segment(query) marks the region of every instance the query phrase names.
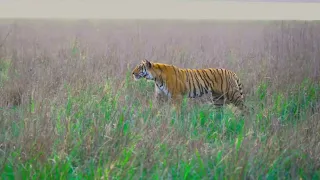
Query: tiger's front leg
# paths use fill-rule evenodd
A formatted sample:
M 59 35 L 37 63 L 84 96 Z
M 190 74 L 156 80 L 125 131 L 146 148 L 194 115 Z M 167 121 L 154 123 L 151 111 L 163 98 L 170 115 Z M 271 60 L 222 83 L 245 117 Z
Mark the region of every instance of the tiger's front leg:
M 165 99 L 165 96 L 163 92 L 156 86 L 155 87 L 155 91 L 153 99 L 153 104 L 152 111 L 153 115 L 156 115 L 160 108 L 162 106 Z
M 160 105 L 164 102 L 165 98 L 165 95 L 155 84 L 154 102 L 158 105 Z
M 172 101 L 174 102 L 172 102 L 175 108 L 177 115 L 176 113 L 177 117 L 176 115 L 177 118 L 181 117 L 181 109 L 183 97 L 182 95 L 173 95 L 172 97 Z

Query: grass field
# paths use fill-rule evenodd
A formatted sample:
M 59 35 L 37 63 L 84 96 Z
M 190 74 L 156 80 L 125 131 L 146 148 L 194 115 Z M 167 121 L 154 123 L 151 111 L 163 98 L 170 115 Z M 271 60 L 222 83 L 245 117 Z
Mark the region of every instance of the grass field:
M 320 24 L 316 21 L 233 21 L 177 21 L 81 20 L 77 21 L 39 20 L 0 20 L 0 179 L 259 179 L 320 179 Z M 217 111 L 208 103 L 200 103 L 196 100 L 185 99 L 182 118 L 176 119 L 171 106 L 167 105 L 160 107 L 156 115 L 151 115 L 153 91 L 153 84 L 143 80 L 135 82 L 131 76 L 131 69 L 144 58 L 153 61 L 172 64 L 184 68 L 196 68 L 219 67 L 230 69 L 237 73 L 243 83 L 246 96 L 246 104 L 253 109 L 248 117 L 239 117 L 232 106 L 224 107 L 224 113 Z

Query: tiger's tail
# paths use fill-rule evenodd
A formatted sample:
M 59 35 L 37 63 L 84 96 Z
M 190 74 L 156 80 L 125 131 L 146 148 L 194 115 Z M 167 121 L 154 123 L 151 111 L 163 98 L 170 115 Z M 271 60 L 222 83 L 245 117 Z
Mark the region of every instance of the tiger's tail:
M 242 97 L 243 100 L 244 98 L 243 89 L 243 85 L 238 77 L 236 75 L 236 80 L 239 90 L 240 94 Z

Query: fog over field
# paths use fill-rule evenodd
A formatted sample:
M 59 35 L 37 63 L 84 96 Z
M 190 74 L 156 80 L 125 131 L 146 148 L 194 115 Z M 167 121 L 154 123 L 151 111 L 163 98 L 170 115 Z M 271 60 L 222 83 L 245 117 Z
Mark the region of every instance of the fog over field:
M 15 82 L 20 80 L 24 83 L 17 83 L 18 87 L 22 85 L 24 90 L 28 90 L 27 85 L 34 86 L 41 86 L 42 93 L 47 94 L 44 89 L 48 84 L 54 83 L 49 91 L 60 86 L 63 82 L 74 83 L 80 81 L 85 84 L 102 84 L 107 78 L 112 78 L 118 81 L 123 81 L 127 71 L 131 69 L 144 58 L 157 62 L 173 64 L 182 68 L 197 68 L 220 67 L 231 69 L 241 77 L 247 91 L 252 91 L 264 78 L 269 78 L 272 83 L 269 88 L 273 88 L 279 90 L 290 84 L 300 83 L 304 78 L 319 79 L 320 67 L 319 54 L 320 26 L 318 22 L 289 21 L 246 21 L 242 22 L 232 21 L 215 21 L 205 20 L 201 21 L 153 20 L 60 20 L 34 20 L 8 21 L 3 20 L 1 24 L 1 37 L 5 38 L 9 34 L 1 49 L 1 54 L 4 59 L 12 59 L 12 64 L 16 65 L 15 70 L 23 74 Z

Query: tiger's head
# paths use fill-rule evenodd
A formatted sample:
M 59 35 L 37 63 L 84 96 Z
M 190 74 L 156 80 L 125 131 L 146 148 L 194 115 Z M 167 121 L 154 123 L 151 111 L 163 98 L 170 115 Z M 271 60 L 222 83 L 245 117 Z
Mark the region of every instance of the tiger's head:
M 136 66 L 132 72 L 132 74 L 135 80 L 142 79 L 140 78 L 145 78 L 149 80 L 153 80 L 153 76 L 154 78 L 152 71 L 152 63 L 149 61 L 145 59 L 141 61 L 141 63 Z

